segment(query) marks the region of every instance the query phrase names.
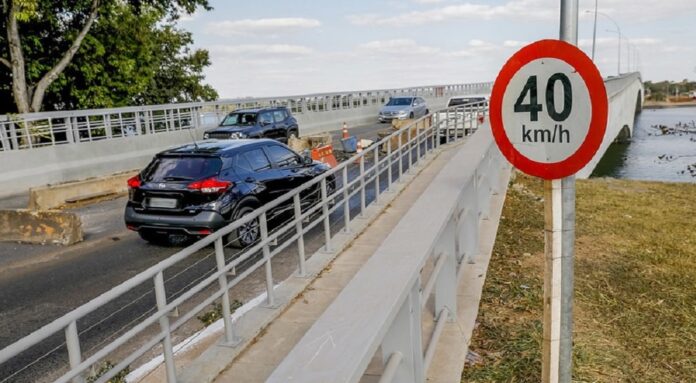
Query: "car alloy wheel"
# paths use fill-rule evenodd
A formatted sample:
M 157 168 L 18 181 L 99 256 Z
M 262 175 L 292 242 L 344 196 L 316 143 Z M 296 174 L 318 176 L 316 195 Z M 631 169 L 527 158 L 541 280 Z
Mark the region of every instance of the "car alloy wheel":
M 236 234 L 236 238 L 231 239 L 234 247 L 244 248 L 254 244 L 259 240 L 260 234 L 260 227 L 258 218 L 257 218 L 245 223 L 238 228 L 232 235 Z M 236 215 L 236 220 L 241 219 L 253 212 L 253 208 L 249 207 L 243 207 Z

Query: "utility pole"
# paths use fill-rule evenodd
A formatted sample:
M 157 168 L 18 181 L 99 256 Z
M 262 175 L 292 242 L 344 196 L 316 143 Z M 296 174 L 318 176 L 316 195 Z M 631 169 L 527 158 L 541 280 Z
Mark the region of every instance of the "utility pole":
M 544 181 L 545 213 L 545 265 L 543 303 L 544 311 L 544 320 L 542 354 L 542 383 L 570 383 L 572 378 L 572 349 L 574 269 L 573 263 L 575 232 L 575 174 L 564 178 Z M 577 46 L 578 32 L 578 0 L 561 0 L 560 15 L 560 40 Z

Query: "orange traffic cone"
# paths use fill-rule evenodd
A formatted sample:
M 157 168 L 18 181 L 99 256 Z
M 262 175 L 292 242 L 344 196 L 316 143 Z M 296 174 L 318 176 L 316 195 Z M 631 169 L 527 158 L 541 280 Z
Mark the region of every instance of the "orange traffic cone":
M 346 121 L 345 123 L 344 121 L 342 129 L 342 138 L 345 139 L 349 138 L 349 134 Z

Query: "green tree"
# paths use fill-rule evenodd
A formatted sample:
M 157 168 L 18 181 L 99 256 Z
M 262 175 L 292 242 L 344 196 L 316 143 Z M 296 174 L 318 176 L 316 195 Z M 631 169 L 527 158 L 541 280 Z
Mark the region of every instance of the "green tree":
M 46 105 L 56 105 L 63 109 L 78 109 L 192 101 L 215 100 L 218 94 L 211 86 L 202 84 L 204 68 L 211 64 L 206 50 L 192 50 L 188 47 L 193 41 L 190 33 L 176 28 L 173 22 L 163 22 L 164 16 L 161 11 L 151 8 L 142 10 L 136 14 L 128 6 L 118 5 L 103 11 L 105 17 L 101 17 L 83 43 L 80 53 L 49 90 L 45 100 Z
M 200 86 L 201 69 L 209 63 L 206 52 L 190 52 L 186 46 L 192 42 L 190 34 L 174 28 L 173 24 L 182 13 L 190 14 L 199 6 L 210 10 L 208 0 L 0 0 L 2 7 L 0 16 L 0 28 L 6 32 L 0 42 L 0 81 L 1 100 L 6 101 L 8 84 L 17 112 L 23 113 L 40 111 L 47 104 L 54 108 L 81 105 L 114 105 L 144 98 L 141 89 L 160 87 L 152 79 L 174 77 L 153 69 L 158 61 L 161 67 L 168 63 L 173 67 L 191 65 L 181 71 L 190 75 L 183 80 L 198 81 L 198 87 L 178 88 L 172 91 L 179 96 L 178 100 L 191 96 L 204 98 L 215 94 L 211 87 Z M 176 53 L 171 57 L 162 57 L 160 43 L 178 41 L 178 46 L 165 48 Z M 80 53 L 84 44 L 92 47 L 89 57 L 98 62 L 86 61 Z M 131 33 L 140 35 L 122 39 L 129 32 L 121 23 L 120 17 L 130 20 Z M 140 59 L 149 59 L 142 69 Z M 94 102 L 85 100 L 93 96 L 99 96 Z M 135 42 L 140 43 L 141 47 L 127 46 Z M 124 73 L 110 73 L 111 70 L 124 70 Z M 137 52 L 137 60 L 127 56 Z M 113 98 L 107 94 L 113 91 L 117 95 Z M 134 25 L 145 20 L 145 25 Z M 88 90 L 94 84 L 98 89 Z M 79 83 L 70 82 L 81 78 Z M 74 62 L 81 59 L 80 66 Z M 51 103 L 44 102 L 47 96 Z

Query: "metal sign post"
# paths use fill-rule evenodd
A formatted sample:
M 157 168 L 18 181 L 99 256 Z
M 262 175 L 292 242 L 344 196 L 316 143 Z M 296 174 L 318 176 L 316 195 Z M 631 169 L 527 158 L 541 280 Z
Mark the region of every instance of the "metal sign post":
M 544 181 L 545 206 L 545 264 L 543 304 L 544 311 L 542 358 L 542 382 L 553 383 L 557 382 L 570 383 L 572 379 L 572 341 L 573 319 L 574 261 L 575 219 L 575 176 L 571 175 L 564 178 Z M 561 0 L 560 17 L 560 40 L 577 46 L 578 16 L 578 0 Z
M 520 171 L 544 179 L 545 211 L 545 268 L 543 302 L 544 318 L 542 353 L 542 381 L 546 383 L 571 382 L 572 376 L 573 282 L 573 263 L 575 231 L 575 173 L 584 167 L 595 155 L 603 140 L 608 116 L 608 102 L 603 79 L 592 60 L 577 47 L 578 0 L 561 0 L 560 40 L 541 40 L 523 47 L 506 62 L 495 81 L 490 98 L 490 118 L 492 133 L 502 154 Z

